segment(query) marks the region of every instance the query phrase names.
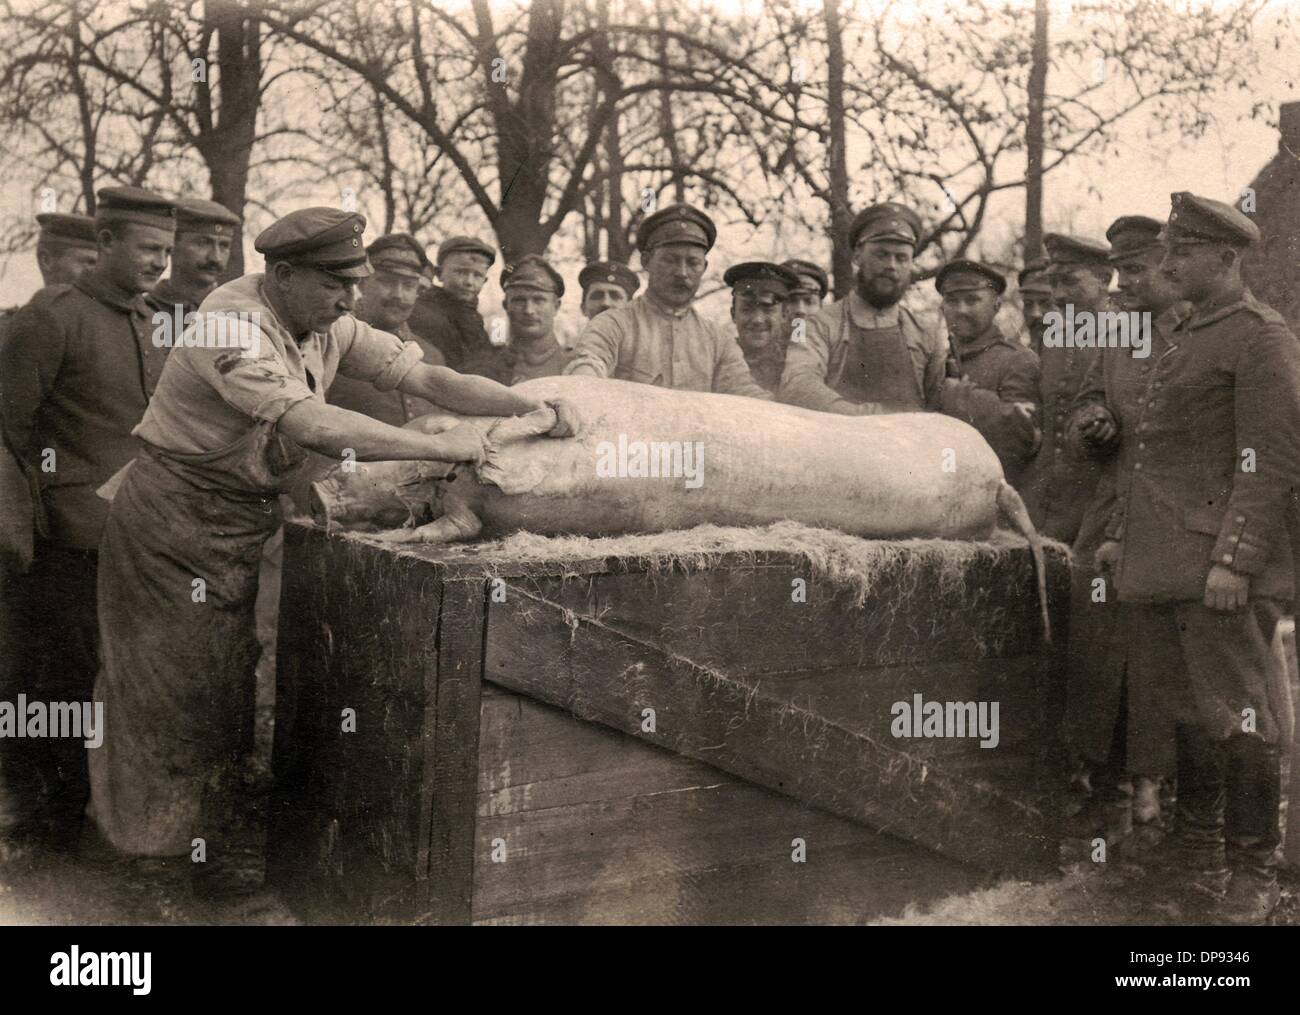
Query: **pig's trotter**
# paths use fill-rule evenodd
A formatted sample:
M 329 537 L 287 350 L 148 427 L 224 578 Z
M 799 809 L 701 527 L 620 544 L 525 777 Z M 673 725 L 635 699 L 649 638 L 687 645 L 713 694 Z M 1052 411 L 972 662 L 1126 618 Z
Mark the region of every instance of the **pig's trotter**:
M 482 529 L 482 522 L 461 499 L 449 496 L 443 500 L 444 514 L 431 522 L 414 528 L 390 530 L 376 534 L 376 538 L 395 543 L 432 543 L 466 541 L 474 539 Z

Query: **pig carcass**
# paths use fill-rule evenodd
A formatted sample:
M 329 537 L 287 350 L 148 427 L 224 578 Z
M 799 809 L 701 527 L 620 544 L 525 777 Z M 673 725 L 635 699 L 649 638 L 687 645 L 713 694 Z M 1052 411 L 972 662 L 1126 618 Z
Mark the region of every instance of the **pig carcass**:
M 573 376 L 540 378 L 518 385 L 519 391 L 541 399 L 568 398 L 578 407 L 584 424 L 578 437 L 558 439 L 543 436 L 555 423 L 549 408 L 511 419 L 432 413 L 407 425 L 432 434 L 466 420 L 483 431 L 490 453 L 480 466 L 419 462 L 346 463 L 312 485 L 310 500 L 314 520 L 329 527 L 388 529 L 383 538 L 404 542 L 437 542 L 500 536 L 520 529 L 544 535 L 608 536 L 689 528 L 704 523 L 726 526 L 762 525 L 785 519 L 876 539 L 931 538 L 980 539 L 992 535 L 1001 510 L 1031 545 L 1042 582 L 1041 545 L 1017 493 L 1005 482 L 997 456 L 975 429 L 956 419 L 932 412 L 850 417 L 737 396 L 674 390 L 622 381 Z

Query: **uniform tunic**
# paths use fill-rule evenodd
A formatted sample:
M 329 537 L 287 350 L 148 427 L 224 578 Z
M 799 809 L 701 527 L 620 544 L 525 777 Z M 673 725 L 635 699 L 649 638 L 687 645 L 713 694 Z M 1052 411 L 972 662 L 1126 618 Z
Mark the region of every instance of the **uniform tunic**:
M 1243 732 L 1243 710 L 1252 709 L 1256 731 L 1268 743 L 1278 742 L 1280 689 L 1269 684 L 1267 654 L 1276 620 L 1289 610 L 1294 591 L 1291 553 L 1286 523 L 1293 491 L 1300 488 L 1300 346 L 1279 315 L 1246 292 L 1230 304 L 1180 320 L 1158 358 L 1145 371 L 1145 385 L 1123 417 L 1116 477 L 1117 501 L 1105 533 L 1122 544 L 1115 582 L 1131 622 L 1128 677 L 1135 720 L 1162 708 L 1174 721 L 1195 724 L 1218 740 Z M 1250 578 L 1248 608 L 1231 612 L 1212 611 L 1202 604 L 1208 572 L 1215 563 Z M 1172 763 L 1163 737 L 1139 729 L 1129 740 L 1138 747 L 1134 771 L 1168 770 Z
M 169 315 L 174 315 L 176 307 L 180 307 L 181 318 L 183 322 L 189 315 L 197 312 L 199 304 L 187 299 L 175 285 L 172 279 L 168 277 L 160 280 L 146 297 L 146 301 L 156 310 L 161 311 Z
M 252 315 L 237 333 L 257 340 L 258 356 L 243 356 L 239 348 L 175 348 L 136 434 L 145 444 L 119 484 L 102 540 L 99 565 L 99 608 L 103 663 L 94 693 L 106 706 L 105 740 L 90 756 L 93 813 L 107 839 L 123 852 L 154 855 L 186 854 L 194 837 L 205 838 L 210 862 L 219 859 L 231 820 L 235 764 L 241 745 L 241 697 L 258 659 L 254 606 L 262 547 L 281 522 L 276 494 L 289 486 L 307 453 L 276 431 L 276 423 L 290 407 L 308 399 L 322 401 L 337 371 L 391 390 L 422 357 L 420 347 L 347 316 L 298 343 L 263 297 L 262 275 L 249 275 L 218 288 L 202 304 L 204 319 L 214 311 Z
M 760 350 L 752 353 L 742 350 L 752 377 L 757 384 L 774 395 L 778 392 L 785 364 L 787 343 L 782 339 L 780 342 L 772 342 Z
M 508 361 L 511 366 L 511 384 L 516 384 L 536 378 L 561 375 L 570 357 L 570 351 L 563 346 L 551 334 L 535 347 L 512 344 L 508 347 Z
M 1068 443 L 1067 428 L 1074 400 L 1090 367 L 1100 356 L 1097 348 L 1045 347 L 1040 361 L 1042 402 L 1042 441 L 1036 456 L 1026 467 L 1021 478 L 1022 492 L 1033 522 L 1041 534 L 1071 545 L 1078 535 L 1083 517 L 1100 477 L 1101 467 L 1097 461 L 1085 458 Z
M 661 305 L 646 293 L 623 305 L 606 311 L 589 321 L 577 340 L 573 356 L 563 372 L 615 378 L 682 390 L 709 391 L 770 399 L 771 395 L 754 382 L 735 337 L 718 324 L 701 316 L 692 306 L 678 311 Z
M 504 347 L 491 344 L 483 318 L 475 305 L 467 304 L 440 287 L 434 287 L 419 297 L 408 322 L 410 329 L 422 339 L 436 347 L 442 354 L 447 366 L 462 373 L 486 376 L 503 384 L 510 384 L 510 367 Z
M 1102 471 L 1092 497 L 1084 511 L 1073 547 L 1072 592 L 1067 675 L 1066 734 L 1079 755 L 1096 764 L 1108 759 L 1117 725 L 1124 707 L 1124 681 L 1127 659 L 1124 610 L 1118 599 L 1112 577 L 1096 570 L 1093 562 L 1116 502 L 1116 453 L 1100 457 L 1084 447 L 1077 428 L 1082 412 L 1093 406 L 1105 406 L 1115 418 L 1123 439 L 1125 420 L 1132 420 L 1152 369 L 1165 350 L 1170 332 L 1179 319 L 1176 310 L 1167 311 L 1154 320 L 1149 355 L 1137 358 L 1129 348 L 1106 348 L 1091 363 L 1074 403 L 1066 438 L 1077 454 L 1098 458 Z M 1174 732 L 1167 710 L 1159 709 L 1126 726 L 1130 737 L 1143 730 L 1150 741 L 1161 737 L 1172 745 Z M 1100 601 L 1093 591 L 1099 578 L 1106 597 Z M 1140 751 L 1126 746 L 1126 756 L 1142 758 Z M 1140 772 L 1149 776 L 1174 774 L 1146 769 Z M 1128 701 L 1127 710 L 1132 713 L 1134 702 Z
M 792 339 L 788 345 L 779 396 L 783 402 L 823 411 L 851 414 L 939 409 L 948 342 L 926 330 L 911 312 L 900 305 L 877 311 L 854 291 L 844 300 L 825 306 L 807 320 L 803 341 Z
M 1040 371 L 1038 359 L 1029 349 L 1005 337 L 994 323 L 984 334 L 968 342 L 951 342 L 951 354 L 960 379 L 947 378 L 942 389 L 941 410 L 974 426 L 997 453 L 1008 481 L 1015 486 L 1034 449 L 1035 427 L 1016 407 L 1015 403 L 1030 403 L 1036 406 L 1040 403 Z

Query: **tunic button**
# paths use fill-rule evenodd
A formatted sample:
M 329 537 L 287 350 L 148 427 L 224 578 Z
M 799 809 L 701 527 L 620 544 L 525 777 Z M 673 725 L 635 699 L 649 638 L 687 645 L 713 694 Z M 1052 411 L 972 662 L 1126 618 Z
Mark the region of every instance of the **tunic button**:
M 1232 556 L 1225 554 L 1221 559 L 1222 563 L 1227 564 L 1232 564 Z
M 1146 446 L 1145 443 L 1141 442 L 1138 444 L 1139 450 L 1144 450 Z
M 1135 470 L 1139 470 L 1142 468 L 1142 464 L 1139 462 L 1134 464 L 1134 468 Z
M 1239 524 L 1243 524 L 1246 520 L 1244 516 L 1237 515 L 1236 522 Z
M 1239 541 L 1239 537 L 1234 534 L 1228 537 L 1228 541 L 1232 543 L 1236 543 Z

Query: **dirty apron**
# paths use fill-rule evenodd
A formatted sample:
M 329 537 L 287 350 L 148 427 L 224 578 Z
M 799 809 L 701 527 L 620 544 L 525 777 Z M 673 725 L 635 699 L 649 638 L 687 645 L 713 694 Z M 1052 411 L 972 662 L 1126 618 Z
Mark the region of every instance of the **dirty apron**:
M 844 398 L 857 403 L 880 403 L 890 412 L 922 411 L 926 408 L 924 394 L 919 386 L 911 354 L 898 324 L 885 328 L 862 329 L 851 325 L 849 312 L 846 306 L 841 322 L 839 363 L 830 371 L 831 380 L 829 386 Z
M 278 495 L 307 455 L 275 432 L 273 423 L 260 421 L 238 442 L 215 453 L 181 454 L 146 445 L 124 476 L 112 504 L 99 555 L 99 612 L 102 661 L 94 696 L 104 702 L 106 731 L 102 746 L 89 752 L 93 816 L 107 839 L 122 853 L 168 857 L 191 852 L 195 838 L 203 838 L 208 861 L 219 860 L 235 823 L 238 761 L 244 736 L 244 697 L 260 656 L 254 611 L 263 546 L 281 524 Z M 252 477 L 253 490 L 232 488 L 232 474 Z

